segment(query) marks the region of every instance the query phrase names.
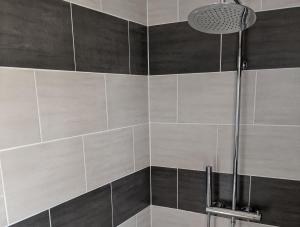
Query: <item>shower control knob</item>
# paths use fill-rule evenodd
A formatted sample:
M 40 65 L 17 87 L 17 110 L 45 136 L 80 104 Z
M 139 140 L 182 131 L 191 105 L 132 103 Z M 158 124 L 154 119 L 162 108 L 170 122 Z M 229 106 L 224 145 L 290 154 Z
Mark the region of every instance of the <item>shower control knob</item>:
M 242 69 L 245 70 L 248 68 L 248 64 L 246 60 L 242 62 Z

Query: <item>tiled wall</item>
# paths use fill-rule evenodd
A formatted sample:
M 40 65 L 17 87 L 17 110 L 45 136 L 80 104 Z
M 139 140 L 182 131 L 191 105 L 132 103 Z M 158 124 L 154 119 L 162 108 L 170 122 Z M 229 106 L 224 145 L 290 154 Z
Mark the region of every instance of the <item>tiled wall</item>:
M 150 75 L 149 79 L 150 107 L 150 135 L 152 202 L 152 220 L 153 226 L 194 226 L 196 222 L 205 224 L 206 219 L 197 213 L 205 213 L 206 194 L 205 165 L 212 165 L 215 172 L 214 176 L 213 201 L 221 200 L 230 207 L 231 199 L 233 140 L 234 105 L 235 89 L 237 41 L 237 35 L 209 35 L 195 31 L 186 22 L 189 11 L 199 6 L 212 3 L 215 1 L 161 1 L 149 0 L 149 47 Z M 300 1 L 260 1 L 241 1 L 257 10 L 257 23 L 245 33 L 245 57 L 248 63 L 248 70 L 243 73 L 242 82 L 241 130 L 240 149 L 239 185 L 238 206 L 242 208 L 249 205 L 262 212 L 262 224 L 241 223 L 240 226 L 265 226 L 264 225 L 297 227 L 300 222 L 300 198 L 298 192 L 300 188 L 299 144 L 300 132 L 300 98 L 299 94 L 300 78 L 300 56 L 298 22 L 300 14 Z M 214 223 L 213 226 L 227 226 L 224 222 L 220 224 Z
M 149 138 L 148 116 L 147 61 L 146 1 L 74 1 L 74 4 L 60 0 L 35 0 L 29 1 L 14 0 L 0 2 L 0 60 L 0 126 L 0 226 L 37 226 L 44 227 L 75 226 L 79 227 L 94 226 L 118 226 L 129 218 L 131 220 L 123 226 L 147 227 L 150 222 L 149 209 L 143 209 L 150 205 Z M 138 224 L 130 225 L 135 220 Z

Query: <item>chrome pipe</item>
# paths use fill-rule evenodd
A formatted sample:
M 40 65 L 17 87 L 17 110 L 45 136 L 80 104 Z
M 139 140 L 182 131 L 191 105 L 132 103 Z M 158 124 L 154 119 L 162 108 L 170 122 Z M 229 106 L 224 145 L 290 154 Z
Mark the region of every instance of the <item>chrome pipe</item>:
M 230 209 L 221 208 L 213 207 L 207 207 L 206 210 L 206 212 L 211 214 L 218 215 L 226 217 L 233 217 L 239 219 L 250 221 L 255 221 L 257 222 L 261 220 L 261 215 L 260 213 L 256 213 L 240 211 L 234 211 Z
M 206 169 L 206 187 L 207 185 L 206 190 L 206 205 L 207 207 L 211 207 L 212 203 L 212 168 L 211 166 L 207 166 Z M 207 227 L 210 227 L 211 214 L 209 212 L 207 215 Z
M 232 196 L 232 211 L 236 210 L 237 196 L 237 186 L 238 170 L 239 148 L 239 144 L 240 122 L 240 106 L 241 88 L 242 66 L 242 48 L 243 32 L 239 32 L 239 45 L 237 63 L 237 69 L 236 90 L 236 102 L 235 119 L 234 140 L 234 150 L 233 171 L 233 175 Z M 235 225 L 235 219 L 233 216 L 231 222 L 231 226 L 234 227 Z

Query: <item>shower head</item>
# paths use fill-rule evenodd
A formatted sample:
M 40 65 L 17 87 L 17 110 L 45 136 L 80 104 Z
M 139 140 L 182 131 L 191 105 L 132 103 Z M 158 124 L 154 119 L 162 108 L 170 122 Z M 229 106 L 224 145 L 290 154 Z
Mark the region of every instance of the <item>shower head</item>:
M 218 3 L 198 8 L 194 10 L 189 14 L 188 18 L 188 22 L 190 26 L 197 30 L 205 33 L 216 34 L 226 34 L 238 32 L 242 31 L 252 26 L 256 21 L 256 15 L 254 11 L 250 8 L 239 4 L 233 3 Z

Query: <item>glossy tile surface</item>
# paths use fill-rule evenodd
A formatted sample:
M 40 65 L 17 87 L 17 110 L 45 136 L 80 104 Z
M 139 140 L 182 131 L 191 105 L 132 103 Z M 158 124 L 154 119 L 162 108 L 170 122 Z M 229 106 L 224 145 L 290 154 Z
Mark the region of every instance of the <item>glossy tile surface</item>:
M 34 68 L 74 70 L 72 38 L 70 11 L 70 5 L 66 2 L 59 0 L 34 0 L 25 2 L 21 0 L 0 1 L 0 31 L 1 35 L 0 40 L 1 46 L 0 50 L 1 54 L 0 65 L 4 66 Z
M 209 73 L 186 75 L 180 75 L 178 85 L 178 109 L 179 113 L 178 118 L 179 122 L 184 122 L 188 123 L 192 122 L 201 123 L 230 124 L 234 122 L 235 100 L 235 84 L 236 72 L 223 72 L 221 73 Z M 255 72 L 249 71 L 244 73 L 243 77 L 241 109 L 241 123 L 253 123 L 253 115 L 255 83 Z
M 128 22 L 124 20 L 102 13 L 93 11 L 73 4 L 72 8 L 74 28 L 74 37 L 76 52 L 76 69 L 79 71 L 99 72 L 116 73 L 129 73 L 129 56 L 128 33 Z
M 176 122 L 177 118 L 177 75 L 172 75 L 170 76 L 151 76 L 150 79 L 150 117 L 152 122 Z
M 300 29 L 298 25 L 299 23 L 300 8 L 292 8 L 288 9 L 276 10 L 260 12 L 257 15 L 257 23 L 245 33 L 246 39 L 246 58 L 248 62 L 248 69 L 255 69 L 277 68 L 296 67 L 300 66 L 300 43 Z M 236 68 L 237 35 L 225 35 L 223 38 L 223 49 L 222 53 L 223 57 L 222 62 L 222 70 L 232 70 Z
M 242 126 L 240 134 L 240 174 L 260 176 L 289 179 L 300 180 L 299 171 L 300 171 L 299 160 L 300 159 L 299 155 L 300 144 L 299 140 L 300 136 L 300 127 L 268 126 Z M 220 128 L 219 133 L 218 171 L 230 173 L 232 170 L 232 152 L 233 130 L 231 126 L 224 127 Z
M 65 0 L 75 4 L 88 8 L 99 11 L 100 9 L 101 11 L 101 6 L 100 2 L 103 0 Z
M 148 3 L 148 25 L 155 25 L 169 23 L 176 22 L 178 21 L 177 14 L 177 1 L 175 0 L 163 0 L 165 1 L 157 0 L 149 0 Z
M 142 126 L 137 126 L 133 128 L 134 135 L 133 133 L 134 139 L 134 146 L 135 164 L 135 171 L 138 171 L 145 168 L 150 166 L 150 160 L 149 141 L 149 126 L 147 125 L 140 125 Z
M 85 226 L 94 227 L 99 226 L 108 227 L 112 227 L 112 219 L 111 196 L 111 189 L 109 184 L 74 199 L 51 209 L 51 221 L 52 227 L 74 227 L 72 226 L 81 227 L 87 227 Z
M 151 213 L 150 206 L 141 211 L 137 214 L 137 227 L 151 227 Z
M 262 0 L 262 6 L 263 10 L 277 9 L 282 8 L 295 7 L 300 6 L 300 1 L 298 0 L 283 0 L 285 1 L 279 0 Z
M 215 166 L 216 152 L 216 142 L 217 130 L 215 126 L 210 126 L 182 124 L 151 124 L 151 131 L 152 135 L 151 138 L 152 142 L 151 147 L 151 151 L 152 165 L 158 166 L 178 168 L 198 170 L 204 170 L 206 165 L 210 165 Z
M 120 127 L 148 122 L 148 108 L 147 77 L 143 76 L 117 75 L 108 75 L 106 78 L 107 87 L 108 111 L 108 122 L 109 128 L 113 128 Z
M 121 177 L 129 174 L 134 171 L 133 152 L 133 144 L 132 129 L 123 129 L 121 130 L 112 131 L 86 136 L 84 138 L 84 148 L 85 152 L 87 177 L 87 182 L 88 190 L 91 190 L 103 185 L 111 182 Z
M 145 208 L 150 205 L 150 167 L 142 170 L 112 183 L 113 201 L 113 206 L 114 210 L 113 214 L 114 226 L 116 226 L 120 224 L 137 213 Z
M 0 149 L 38 142 L 40 141 L 38 114 L 35 89 L 35 85 L 33 71 L 12 69 L 0 69 L 0 109 L 1 107 L 0 120 L 1 127 L 0 134 Z
M 50 226 L 49 217 L 49 211 L 45 211 L 43 212 L 38 214 L 25 220 L 13 225 L 10 226 L 13 227 L 33 227 L 31 226 L 38 227 L 52 227 Z
M 150 65 L 150 74 L 153 75 L 200 72 L 214 72 L 219 71 L 220 65 L 220 36 L 216 35 L 210 35 L 198 32 L 190 27 L 187 22 L 176 23 L 149 27 Z
M 106 129 L 106 115 L 105 92 L 104 76 L 100 74 L 89 74 L 70 72 L 56 72 L 38 71 L 36 74 L 39 103 L 42 129 L 42 137 L 46 140 L 66 137 L 100 131 Z
M 292 227 L 297 226 L 300 222 L 300 212 L 299 208 L 300 200 L 299 194 L 300 186 L 300 181 L 291 181 L 276 179 L 256 177 L 252 177 L 252 185 L 251 204 L 263 212 L 262 223 L 278 226 L 283 226 Z
M 147 1 L 145 0 L 102 0 L 102 3 L 103 11 L 110 14 L 115 15 L 122 18 L 142 24 L 146 25 L 147 21 Z
M 50 207 L 73 198 L 85 192 L 84 166 L 83 163 L 82 142 L 80 138 L 65 140 L 17 149 L 1 153 L 1 158 L 4 181 L 5 181 L 5 188 L 8 214 L 10 224 L 18 221 L 49 208 Z M 18 171 L 15 170 L 17 166 Z
M 155 205 L 174 208 L 177 208 L 177 169 L 158 167 L 152 166 L 151 169 L 151 176 L 152 198 L 152 204 Z
M 6 214 L 5 205 L 4 196 L 2 195 L 0 195 L 0 226 L 2 227 L 7 226 L 7 218 Z
M 296 68 L 295 69 L 291 68 L 292 69 L 284 69 L 262 70 L 258 71 L 257 89 L 256 100 L 256 111 L 255 122 L 263 124 L 288 125 L 300 125 L 300 92 L 299 94 L 300 86 L 300 69 Z
M 130 73 L 132 74 L 143 75 L 147 75 L 148 73 L 148 64 L 147 43 L 147 27 L 142 25 L 136 24 L 138 23 L 129 22 L 129 31 L 130 53 Z

